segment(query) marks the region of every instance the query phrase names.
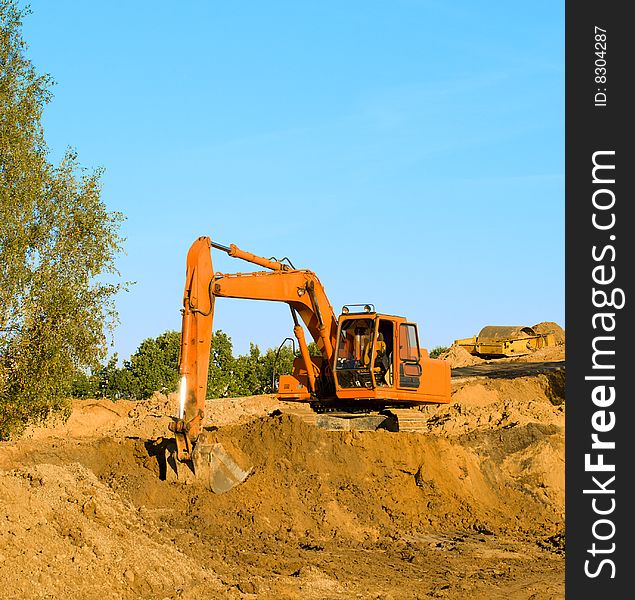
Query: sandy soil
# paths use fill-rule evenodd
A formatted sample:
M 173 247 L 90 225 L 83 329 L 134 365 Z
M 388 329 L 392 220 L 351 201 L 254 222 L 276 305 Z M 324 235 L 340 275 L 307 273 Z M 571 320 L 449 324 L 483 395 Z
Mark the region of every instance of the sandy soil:
M 299 416 L 294 407 L 269 396 L 209 401 L 207 411 L 209 434 L 253 472 L 243 484 L 219 496 L 197 486 L 165 481 L 164 453 L 169 421 L 176 408 L 174 397 L 157 396 L 146 402 L 77 401 L 69 421 L 31 430 L 21 440 L 0 444 L 0 500 L 3 510 L 0 532 L 0 583 L 3 598 L 97 598 L 200 599 L 221 598 L 310 599 L 351 598 L 395 600 L 418 598 L 556 599 L 564 597 L 564 367 L 522 376 L 454 378 L 452 404 L 421 409 L 417 431 L 386 432 L 324 431 Z

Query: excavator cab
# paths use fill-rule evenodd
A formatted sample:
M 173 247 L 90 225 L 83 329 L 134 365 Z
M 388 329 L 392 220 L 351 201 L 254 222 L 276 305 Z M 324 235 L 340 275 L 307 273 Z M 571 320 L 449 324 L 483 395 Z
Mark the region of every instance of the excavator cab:
M 430 359 L 426 351 L 420 348 L 417 325 L 401 317 L 376 313 L 372 305 L 363 305 L 363 310 L 352 313 L 350 305 L 344 308 L 338 320 L 338 329 L 333 372 L 335 376 L 336 393 L 338 397 L 377 402 L 388 405 L 417 404 L 423 402 L 447 402 L 449 398 L 449 366 L 443 361 Z
M 379 387 L 392 387 L 394 382 L 394 367 L 393 363 L 394 353 L 394 324 L 392 318 L 370 312 L 372 305 L 365 305 L 366 309 L 364 313 L 358 314 L 350 314 L 350 310 L 341 315 L 335 362 L 335 371 L 338 384 L 343 388 L 364 388 L 369 390 Z
M 395 321 L 399 318 L 375 313 L 373 305 L 364 305 L 364 312 L 351 314 L 350 307 L 345 307 L 340 317 L 335 358 L 335 373 L 338 386 L 345 389 L 362 388 L 369 390 L 394 387 L 395 355 Z
M 336 372 L 339 385 L 346 388 L 357 387 L 371 389 L 375 387 L 372 378 L 371 358 L 373 345 L 373 336 L 375 328 L 375 318 L 360 318 L 356 317 L 343 320 L 339 331 L 336 358 Z

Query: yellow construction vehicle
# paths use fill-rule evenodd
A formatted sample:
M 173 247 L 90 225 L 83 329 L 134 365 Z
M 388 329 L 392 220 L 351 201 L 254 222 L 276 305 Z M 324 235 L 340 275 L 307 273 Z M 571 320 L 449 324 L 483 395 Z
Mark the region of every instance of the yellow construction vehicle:
M 538 333 L 534 328 L 526 326 L 493 326 L 489 325 L 482 328 L 478 335 L 470 338 L 455 340 L 454 344 L 463 348 L 471 354 L 485 358 L 495 358 L 527 355 L 537 350 L 557 344 L 555 332 L 544 332 Z

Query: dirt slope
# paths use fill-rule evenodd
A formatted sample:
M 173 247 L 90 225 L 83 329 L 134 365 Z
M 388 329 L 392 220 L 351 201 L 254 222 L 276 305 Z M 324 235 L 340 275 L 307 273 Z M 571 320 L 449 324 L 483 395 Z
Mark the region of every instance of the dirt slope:
M 499 598 L 546 599 L 563 597 L 564 417 L 564 371 L 559 370 L 530 376 L 507 378 L 474 377 L 454 382 L 452 404 L 420 410 L 422 425 L 417 432 L 321 431 L 293 412 L 296 408 L 266 396 L 208 402 L 210 434 L 253 472 L 243 484 L 223 495 L 163 480 L 165 469 L 162 448 L 176 400 L 164 396 L 141 402 L 76 401 L 70 421 L 32 430 L 21 441 L 0 444 L 0 500 L 5 512 L 0 530 L 0 585 L 6 598 L 303 598 L 316 599 L 333 598 Z

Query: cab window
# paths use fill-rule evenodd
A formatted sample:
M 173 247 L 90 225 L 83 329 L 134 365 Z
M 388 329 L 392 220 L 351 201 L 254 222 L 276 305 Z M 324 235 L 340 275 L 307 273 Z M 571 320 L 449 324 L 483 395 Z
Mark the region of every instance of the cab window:
M 369 367 L 373 328 L 374 323 L 372 319 L 359 319 L 355 320 L 347 320 L 342 324 L 337 352 L 337 369 L 355 369 Z
M 399 330 L 399 356 L 401 361 L 412 362 L 418 362 L 420 357 L 418 339 L 416 326 L 413 324 L 401 324 Z

